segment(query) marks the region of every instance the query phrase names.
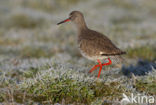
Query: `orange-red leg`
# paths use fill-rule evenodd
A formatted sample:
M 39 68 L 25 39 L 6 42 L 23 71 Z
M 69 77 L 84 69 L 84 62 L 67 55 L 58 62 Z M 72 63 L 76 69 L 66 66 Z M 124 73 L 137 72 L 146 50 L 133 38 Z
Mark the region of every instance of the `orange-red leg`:
M 98 75 L 98 79 L 99 78 L 101 73 L 102 67 L 103 66 L 112 64 L 112 62 L 109 57 L 108 60 L 110 62 L 102 64 L 101 64 L 100 60 L 98 60 L 96 61 L 100 64 L 94 66 L 89 72 L 91 73 L 92 72 L 98 67 L 100 67 Z
M 109 65 L 113 64 L 112 63 L 111 59 L 109 57 L 108 60 L 110 62 L 102 64 L 102 66 Z
M 92 72 L 98 67 L 99 67 L 99 65 L 95 65 L 89 72 L 91 73 Z
M 99 64 L 100 68 L 99 70 L 98 77 L 99 79 L 101 72 L 102 68 L 102 64 L 101 64 L 100 60 L 97 60 Z

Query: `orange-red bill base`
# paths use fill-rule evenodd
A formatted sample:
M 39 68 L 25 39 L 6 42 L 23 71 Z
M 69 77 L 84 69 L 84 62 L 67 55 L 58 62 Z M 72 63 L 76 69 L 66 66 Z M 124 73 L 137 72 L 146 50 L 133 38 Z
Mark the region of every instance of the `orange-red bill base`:
M 69 17 L 68 19 L 66 19 L 58 23 L 57 24 L 57 25 L 70 21 Z

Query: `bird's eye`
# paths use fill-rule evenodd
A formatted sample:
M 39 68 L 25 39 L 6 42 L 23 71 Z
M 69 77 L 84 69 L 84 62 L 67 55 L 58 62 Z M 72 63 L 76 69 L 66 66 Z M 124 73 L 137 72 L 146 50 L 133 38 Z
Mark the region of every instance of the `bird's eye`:
M 75 19 L 75 16 L 70 16 L 70 19 L 73 19 L 71 20 Z
M 74 17 L 72 16 L 74 15 L 69 15 L 70 18 Z

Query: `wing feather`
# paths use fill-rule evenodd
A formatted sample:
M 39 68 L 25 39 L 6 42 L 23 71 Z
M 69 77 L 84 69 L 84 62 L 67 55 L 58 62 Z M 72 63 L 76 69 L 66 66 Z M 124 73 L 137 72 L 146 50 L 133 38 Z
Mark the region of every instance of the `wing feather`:
M 126 53 L 122 51 L 113 44 L 111 40 L 110 40 L 105 36 L 100 33 L 96 32 L 97 31 L 90 30 L 89 33 L 83 33 L 86 34 L 90 34 L 88 35 L 83 35 L 79 38 L 81 39 L 80 42 L 80 46 L 83 51 L 90 54 L 91 55 L 103 55 L 107 56 L 114 55 L 119 55 L 124 54 Z

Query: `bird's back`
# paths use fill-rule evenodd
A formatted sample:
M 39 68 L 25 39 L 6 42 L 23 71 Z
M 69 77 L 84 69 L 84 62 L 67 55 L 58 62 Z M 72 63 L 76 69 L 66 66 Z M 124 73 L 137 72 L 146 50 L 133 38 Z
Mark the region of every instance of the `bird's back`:
M 112 41 L 107 38 L 107 37 L 100 33 L 89 29 L 85 30 L 82 30 L 78 36 L 78 41 L 79 47 L 82 53 L 87 56 L 96 57 L 94 56 L 98 57 L 107 56 L 112 56 L 125 54 L 126 53 L 122 51 L 113 44 Z

